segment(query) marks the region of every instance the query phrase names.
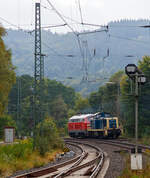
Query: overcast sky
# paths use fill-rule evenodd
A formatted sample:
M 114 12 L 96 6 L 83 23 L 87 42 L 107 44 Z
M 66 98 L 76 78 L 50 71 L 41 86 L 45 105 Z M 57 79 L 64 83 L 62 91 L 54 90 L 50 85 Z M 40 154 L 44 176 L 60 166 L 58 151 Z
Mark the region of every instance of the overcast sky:
M 80 0 L 81 6 L 82 11 L 83 21 L 87 23 L 102 24 L 106 24 L 111 21 L 122 19 L 150 19 L 150 0 Z M 1 3 L 0 8 L 0 18 L 2 18 L 13 24 L 18 26 L 22 28 L 27 28 L 34 29 L 34 8 L 35 0 L 0 0 Z M 49 0 L 62 15 L 66 16 L 75 20 L 81 22 L 81 20 L 78 5 L 78 0 Z M 41 4 L 42 6 L 41 10 L 42 16 L 41 15 L 42 26 L 58 24 L 62 24 L 64 23 L 51 8 L 47 1 L 48 0 L 41 0 Z M 80 30 L 80 27 L 72 21 L 66 19 L 69 24 L 71 24 L 74 30 Z M 66 32 L 67 28 L 62 27 L 53 29 L 53 31 L 60 32 Z M 6 23 L 1 19 L 0 20 L 4 27 L 10 27 L 10 25 Z

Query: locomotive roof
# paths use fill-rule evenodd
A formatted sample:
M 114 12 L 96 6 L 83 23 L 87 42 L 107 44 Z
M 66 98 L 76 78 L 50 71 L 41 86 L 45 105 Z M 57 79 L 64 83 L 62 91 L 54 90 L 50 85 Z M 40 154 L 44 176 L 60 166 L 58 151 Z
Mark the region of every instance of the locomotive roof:
M 69 120 L 74 119 L 82 119 L 88 117 L 93 116 L 93 114 L 80 114 L 82 115 L 77 115 L 73 116 L 70 118 L 69 119 Z

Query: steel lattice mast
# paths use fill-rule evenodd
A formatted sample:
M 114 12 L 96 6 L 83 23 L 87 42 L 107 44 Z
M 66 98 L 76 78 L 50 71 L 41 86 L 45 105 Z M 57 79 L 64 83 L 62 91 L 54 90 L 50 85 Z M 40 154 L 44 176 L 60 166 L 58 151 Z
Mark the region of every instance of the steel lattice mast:
M 33 140 L 33 147 L 35 150 L 35 131 L 36 125 L 39 121 L 41 116 L 41 97 L 41 90 L 42 80 L 44 77 L 44 63 L 43 59 L 44 59 L 41 54 L 41 12 L 40 3 L 35 3 L 35 50 L 34 57 L 35 55 L 34 62 L 34 100 L 33 105 L 34 103 L 33 110 L 33 117 L 34 123 Z
M 42 84 L 44 77 L 44 56 L 41 52 L 41 14 L 40 3 L 35 3 L 35 54 L 34 52 L 35 57 L 34 62 L 35 62 L 34 75 L 34 125 L 36 125 L 36 122 L 40 120 L 41 120 L 41 101 L 41 90 Z
M 40 82 L 42 78 L 42 63 L 41 58 L 42 60 L 41 55 L 41 18 L 40 3 L 36 3 L 35 6 L 35 69 L 34 73 L 35 85 L 35 91 L 37 90 L 37 86 Z

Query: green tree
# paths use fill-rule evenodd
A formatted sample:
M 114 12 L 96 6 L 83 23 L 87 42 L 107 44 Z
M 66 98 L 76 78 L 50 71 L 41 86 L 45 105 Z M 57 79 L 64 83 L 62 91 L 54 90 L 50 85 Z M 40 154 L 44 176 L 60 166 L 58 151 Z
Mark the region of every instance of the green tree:
M 100 93 L 96 92 L 92 92 L 89 97 L 89 103 L 95 113 L 96 112 L 99 110 L 100 110 L 101 102 L 101 100 Z
M 37 150 L 43 155 L 47 152 L 49 152 L 53 150 L 54 149 L 59 148 L 63 148 L 63 146 L 64 146 L 62 141 L 60 137 L 59 136 L 58 131 L 54 122 L 52 118 L 46 118 L 46 119 L 37 125 L 36 130 L 36 134 L 35 141 L 36 145 L 35 145 Z
M 104 85 L 99 88 L 98 92 L 95 92 L 91 93 L 90 98 L 89 96 L 89 101 L 93 109 L 97 110 L 99 106 L 99 108 L 100 110 L 111 113 L 112 114 L 120 116 L 119 115 L 120 97 L 119 98 L 120 92 L 120 82 L 122 77 L 124 73 L 123 71 L 118 71 L 110 77 L 109 81 Z
M 11 126 L 16 127 L 15 121 L 9 116 L 8 115 L 4 115 L 0 117 L 0 138 L 3 138 L 4 136 L 4 130 L 5 126 Z
M 10 49 L 7 49 L 2 38 L 6 33 L 3 27 L 0 27 L 0 116 L 2 116 L 3 115 L 8 103 L 8 97 L 10 90 L 12 86 L 15 82 L 15 74 L 14 69 L 15 69 L 13 65 L 12 66 L 11 57 L 11 53 Z
M 139 135 L 142 136 L 149 136 L 150 132 L 150 118 L 149 120 L 150 112 L 150 85 L 149 81 L 150 77 L 150 56 L 144 56 L 142 60 L 140 62 L 139 60 L 138 66 L 143 73 L 144 73 L 146 77 L 147 83 L 141 86 L 139 86 Z
M 40 122 L 47 116 L 53 116 L 57 125 L 57 126 L 62 127 L 67 123 L 67 111 L 68 109 L 72 109 L 74 105 L 76 96 L 74 91 L 71 87 L 67 87 L 58 82 L 54 80 L 47 79 L 45 78 L 42 84 L 41 89 L 37 88 L 39 92 L 41 97 L 41 102 L 39 106 L 39 99 L 36 100 L 37 106 L 41 109 L 36 109 L 38 118 L 36 118 L 36 123 Z M 20 134 L 25 135 L 29 135 L 33 127 L 33 94 L 34 96 L 33 90 L 30 89 L 33 88 L 34 78 L 28 75 L 17 76 L 17 81 L 15 85 L 13 87 L 9 96 L 9 103 L 8 108 L 9 114 L 11 114 L 16 122 L 17 122 L 17 127 Z M 18 107 L 17 106 L 18 101 L 19 81 L 20 83 L 20 92 L 19 117 L 17 117 L 17 111 Z
M 51 115 L 55 120 L 56 125 L 60 128 L 62 127 L 63 128 L 67 121 L 67 106 L 64 101 L 62 97 L 60 96 L 59 96 L 51 103 L 50 107 Z
M 89 103 L 88 98 L 84 98 L 79 95 L 78 95 L 75 103 L 75 107 L 74 108 L 77 113 L 81 113 L 88 112 L 88 111 L 90 107 Z
M 125 76 L 122 78 L 121 85 L 121 92 L 122 94 L 121 101 L 123 108 L 122 106 L 122 110 L 124 121 L 123 119 L 124 127 L 125 129 L 127 134 L 131 136 L 134 136 L 135 130 L 135 99 L 134 95 L 135 87 L 134 82 L 132 82 L 132 86 L 127 76 Z M 139 119 L 138 117 L 139 123 L 139 136 L 148 135 L 150 134 L 150 122 L 149 118 L 150 112 L 150 84 L 147 82 L 145 85 L 141 86 L 139 84 Z M 150 76 L 150 57 L 145 55 L 141 61 L 139 61 L 138 66 L 145 75 L 147 77 L 148 82 L 149 80 Z

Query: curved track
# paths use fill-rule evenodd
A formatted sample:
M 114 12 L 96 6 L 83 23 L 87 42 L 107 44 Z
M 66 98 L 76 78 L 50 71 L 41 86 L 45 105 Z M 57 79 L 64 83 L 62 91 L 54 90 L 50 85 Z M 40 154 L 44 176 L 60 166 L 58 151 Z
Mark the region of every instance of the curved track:
M 130 155 L 131 149 L 131 148 L 135 148 L 135 144 L 134 143 L 130 143 L 127 139 L 116 139 L 118 140 L 110 139 L 92 139 L 86 138 L 81 140 L 83 141 L 81 142 L 92 142 L 90 143 L 96 145 L 105 151 L 108 155 L 106 159 L 109 159 L 109 163 L 105 166 L 109 166 L 106 173 L 105 173 L 103 177 L 108 178 L 114 178 L 120 176 L 125 167 L 126 163 L 124 157 L 119 153 L 128 152 Z M 144 153 L 145 149 L 150 149 L 150 146 L 140 145 L 141 144 L 137 145 L 142 149 Z M 144 155 L 143 157 L 143 167 L 147 166 L 146 165 L 146 160 Z M 99 175 L 101 178 L 101 174 L 99 174 Z M 77 140 L 79 139 L 75 139 L 73 140 Z
M 128 151 L 135 147 L 135 144 L 131 143 L 126 142 L 128 141 L 122 140 L 114 140 L 94 139 L 75 139 L 69 138 L 71 139 L 65 139 L 66 144 L 71 145 L 78 148 L 80 150 L 80 154 L 77 155 L 73 158 L 63 163 L 54 165 L 47 168 L 43 168 L 33 171 L 16 176 L 10 176 L 13 178 L 27 178 L 31 177 L 46 178 L 52 177 L 56 178 L 69 177 L 79 177 L 90 178 L 94 178 L 98 175 L 101 177 L 103 177 L 108 174 L 109 174 L 109 164 L 108 157 L 106 159 L 106 153 L 104 156 L 104 154 L 100 147 L 103 145 L 108 145 L 105 147 L 103 147 L 103 151 L 104 149 L 109 147 L 114 146 L 113 151 L 114 153 L 114 150 L 118 150 L 118 148 L 123 148 Z M 142 145 L 138 145 L 143 149 L 150 149 L 150 147 Z M 111 164 L 116 164 L 113 159 L 110 163 L 110 167 L 113 165 Z M 111 157 L 110 153 L 108 156 L 109 156 Z M 106 173 L 107 169 L 108 169 L 107 174 Z
M 57 178 L 64 177 L 73 177 L 71 176 L 78 177 L 84 177 L 84 178 L 88 177 L 92 178 L 96 177 L 102 166 L 104 161 L 104 155 L 101 149 L 95 146 L 93 146 L 90 144 L 84 142 L 84 144 L 81 140 L 79 141 L 74 141 L 74 139 L 72 143 L 71 139 L 68 143 L 67 141 L 66 143 L 74 146 L 81 150 L 82 153 L 74 158 L 70 160 L 60 164 L 46 168 L 42 168 L 35 171 L 33 171 L 19 175 L 15 176 L 10 176 L 13 178 L 26 178 L 33 177 L 44 178 L 53 177 Z
M 104 140 L 106 139 L 90 139 L 86 138 L 88 139 L 83 139 L 82 140 L 83 144 L 85 142 L 92 142 L 92 143 L 94 142 L 100 144 L 105 144 L 120 147 L 118 148 L 123 148 L 128 150 L 132 150 L 130 149 L 135 148 L 136 145 L 133 143 L 128 142 L 128 140 L 124 140 L 120 139 L 116 140 L 112 139 Z M 144 150 L 146 149 L 150 149 L 150 146 L 149 146 L 138 144 L 138 147 Z M 77 141 L 82 139 L 76 139 L 68 138 L 70 139 L 64 139 L 66 140 L 70 141 L 68 140 L 74 141 L 72 140 Z

